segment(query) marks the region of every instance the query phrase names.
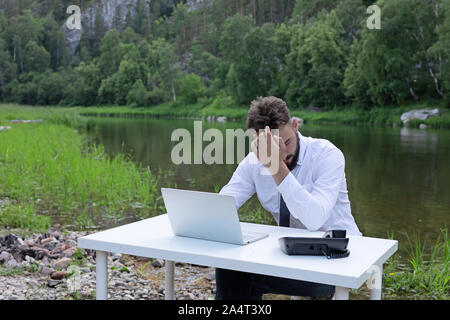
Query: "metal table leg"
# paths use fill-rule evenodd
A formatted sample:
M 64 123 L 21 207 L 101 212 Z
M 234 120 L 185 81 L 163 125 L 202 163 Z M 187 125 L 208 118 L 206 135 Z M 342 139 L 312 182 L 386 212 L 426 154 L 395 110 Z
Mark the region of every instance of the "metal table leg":
M 96 251 L 96 299 L 99 300 L 106 300 L 107 298 L 107 278 L 108 274 L 107 267 L 107 252 L 101 251 Z
M 340 287 L 336 286 L 335 291 L 335 293 L 333 297 L 333 300 L 349 300 L 349 293 L 350 289 L 342 287 Z
M 175 263 L 172 261 L 167 261 L 166 259 L 165 264 L 165 300 L 173 300 L 175 299 L 174 292 L 174 267 Z
M 371 268 L 372 274 L 370 277 L 366 282 L 368 287 L 371 291 L 370 292 L 370 300 L 381 300 L 382 296 L 382 274 L 383 267 L 378 265 L 375 265 Z

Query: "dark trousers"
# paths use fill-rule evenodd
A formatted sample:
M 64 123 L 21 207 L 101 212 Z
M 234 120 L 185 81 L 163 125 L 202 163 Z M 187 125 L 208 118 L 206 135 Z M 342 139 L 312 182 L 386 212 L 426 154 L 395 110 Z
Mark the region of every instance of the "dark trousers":
M 267 293 L 297 296 L 301 296 L 320 297 L 333 295 L 335 290 L 335 286 L 321 284 L 310 282 L 250 273 L 222 269 L 216 268 L 216 300 L 261 300 L 263 294 Z

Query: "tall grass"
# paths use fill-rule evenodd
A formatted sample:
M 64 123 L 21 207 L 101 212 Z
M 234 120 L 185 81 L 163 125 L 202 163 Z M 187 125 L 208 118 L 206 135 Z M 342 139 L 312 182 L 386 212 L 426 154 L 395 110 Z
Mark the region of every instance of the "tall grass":
M 153 215 L 161 206 L 158 190 L 158 172 L 151 172 L 150 168 L 142 168 L 120 154 L 112 158 L 107 155 L 102 146 L 84 147 L 83 138 L 77 131 L 66 126 L 43 123 L 17 125 L 11 130 L 1 133 L 0 140 L 0 196 L 16 199 L 21 206 L 33 206 L 37 204 L 40 211 L 50 215 L 54 213 L 66 217 L 65 222 L 70 223 L 74 218 L 78 227 L 87 227 L 95 220 L 99 221 L 106 217 L 112 219 L 122 219 L 131 214 L 144 217 Z
M 437 299 L 448 300 L 450 297 L 450 276 L 448 272 L 448 267 L 450 259 L 450 243 L 448 237 L 448 230 L 444 227 L 434 244 L 429 246 L 416 235 L 412 239 L 408 238 L 409 250 L 409 257 L 407 265 L 400 261 L 398 256 L 392 257 L 385 266 L 384 275 L 384 288 L 387 297 L 396 298 L 419 299 Z

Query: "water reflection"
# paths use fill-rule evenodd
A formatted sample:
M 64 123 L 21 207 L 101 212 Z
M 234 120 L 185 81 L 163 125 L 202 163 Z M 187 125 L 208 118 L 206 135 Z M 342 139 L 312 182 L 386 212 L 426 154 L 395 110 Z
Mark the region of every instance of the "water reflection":
M 432 132 L 425 130 L 406 128 L 400 128 L 400 136 L 402 148 L 404 148 L 408 152 L 414 152 L 416 153 L 421 152 L 428 153 L 436 153 L 437 142 L 438 138 L 436 132 Z

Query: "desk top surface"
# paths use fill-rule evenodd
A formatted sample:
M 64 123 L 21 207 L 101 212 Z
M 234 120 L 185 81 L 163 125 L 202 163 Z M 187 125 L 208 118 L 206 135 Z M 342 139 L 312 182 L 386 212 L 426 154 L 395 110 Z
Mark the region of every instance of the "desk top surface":
M 323 283 L 350 288 L 359 288 L 370 276 L 375 265 L 381 266 L 398 248 L 398 241 L 366 237 L 349 236 L 349 243 L 350 257 L 338 259 L 328 259 L 323 256 L 288 256 L 280 250 L 278 239 L 285 236 L 306 237 L 322 237 L 324 232 L 311 232 L 306 230 L 258 224 L 242 223 L 242 229 L 246 231 L 268 233 L 269 237 L 247 245 L 237 245 L 197 239 L 175 236 L 172 231 L 167 214 L 159 216 L 92 234 L 78 239 L 78 247 L 87 249 L 126 254 L 215 267 L 270 275 L 287 278 Z

